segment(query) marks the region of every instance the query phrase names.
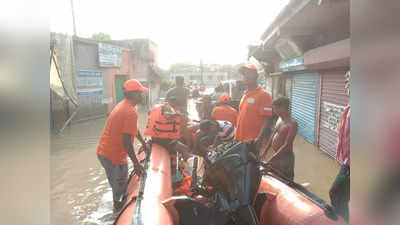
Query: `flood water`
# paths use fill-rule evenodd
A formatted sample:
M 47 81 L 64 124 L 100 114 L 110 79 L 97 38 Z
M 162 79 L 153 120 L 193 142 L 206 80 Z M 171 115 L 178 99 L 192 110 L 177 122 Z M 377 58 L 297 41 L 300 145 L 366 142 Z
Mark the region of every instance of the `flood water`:
M 51 135 L 51 152 L 50 156 L 51 174 L 51 224 L 56 225 L 76 225 L 113 224 L 112 211 L 112 198 L 111 189 L 106 178 L 104 170 L 101 166 L 96 156 L 96 149 L 98 141 L 105 124 L 106 118 L 102 118 L 72 125 L 65 129 L 61 135 Z M 298 135 L 295 142 L 296 165 L 295 166 L 295 180 L 300 183 L 309 183 L 308 189 L 328 201 L 328 190 L 338 170 L 338 166 L 333 159 L 322 153 Z M 139 109 L 139 126 L 142 132 L 147 121 L 147 113 Z M 189 111 L 192 119 L 197 119 L 197 115 L 194 109 L 194 102 L 190 102 L 189 107 Z

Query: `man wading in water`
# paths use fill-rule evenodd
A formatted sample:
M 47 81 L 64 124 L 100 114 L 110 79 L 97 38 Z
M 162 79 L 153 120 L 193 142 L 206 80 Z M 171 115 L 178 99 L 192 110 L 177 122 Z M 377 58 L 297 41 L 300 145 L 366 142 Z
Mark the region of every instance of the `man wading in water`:
M 143 87 L 139 81 L 132 79 L 125 82 L 123 87 L 125 99 L 115 106 L 108 118 L 105 127 L 98 144 L 97 153 L 98 158 L 101 164 L 104 168 L 110 185 L 112 189 L 114 212 L 118 212 L 124 205 L 123 197 L 128 180 L 128 166 L 127 155 L 132 160 L 134 167 L 134 172 L 139 175 L 145 171 L 136 157 L 133 146 L 133 141 L 135 136 L 145 147 L 144 141 L 138 129 L 137 123 L 138 121 L 138 114 L 135 108 L 136 104 L 142 103 L 143 98 L 142 93 L 147 93 L 148 89 Z
M 280 117 L 282 121 L 278 124 L 274 131 L 265 151 L 261 157 L 262 158 L 266 155 L 270 147 L 276 152 L 269 161 L 272 166 L 273 167 L 279 170 L 288 178 L 293 181 L 294 177 L 294 160 L 293 145 L 294 139 L 296 135 L 298 127 L 296 120 L 291 117 L 289 113 L 289 105 L 290 103 L 288 98 L 281 97 L 273 102 L 273 105 L 272 105 L 274 113 Z

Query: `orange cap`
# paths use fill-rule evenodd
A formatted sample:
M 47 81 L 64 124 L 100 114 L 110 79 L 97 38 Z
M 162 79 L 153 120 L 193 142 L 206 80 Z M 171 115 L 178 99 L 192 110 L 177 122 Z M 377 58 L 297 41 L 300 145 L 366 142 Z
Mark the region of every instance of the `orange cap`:
M 226 93 L 224 93 L 220 96 L 219 101 L 220 102 L 226 102 L 230 101 L 230 96 Z
M 148 92 L 148 89 L 144 87 L 143 87 L 141 83 L 135 79 L 131 79 L 126 81 L 125 82 L 123 87 L 125 91 L 140 91 L 146 93 Z
M 257 67 L 253 64 L 246 64 L 248 65 L 243 65 L 239 67 L 238 71 L 242 74 L 243 74 L 243 70 L 253 70 L 258 73 L 258 71 Z

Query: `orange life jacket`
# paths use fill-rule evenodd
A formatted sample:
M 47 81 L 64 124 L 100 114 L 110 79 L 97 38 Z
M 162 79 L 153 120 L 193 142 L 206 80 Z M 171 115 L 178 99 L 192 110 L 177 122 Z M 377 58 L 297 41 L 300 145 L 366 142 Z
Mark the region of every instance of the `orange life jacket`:
M 146 129 L 144 133 L 145 135 L 153 137 L 171 139 L 179 139 L 181 134 L 181 129 L 180 124 L 181 120 L 179 116 L 173 118 L 167 119 L 162 113 L 162 108 L 166 106 L 170 108 L 173 114 L 175 111 L 170 105 L 166 104 L 160 104 L 156 105 L 151 109 Z

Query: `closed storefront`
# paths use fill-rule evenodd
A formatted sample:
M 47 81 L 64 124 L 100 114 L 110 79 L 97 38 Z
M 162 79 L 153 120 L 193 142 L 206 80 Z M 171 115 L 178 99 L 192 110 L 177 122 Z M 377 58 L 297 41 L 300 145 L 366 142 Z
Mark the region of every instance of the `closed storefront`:
M 305 74 L 297 74 L 293 75 L 291 89 L 291 114 L 294 119 L 298 122 L 298 134 L 302 135 L 305 139 L 313 144 L 315 143 L 315 125 L 317 110 L 318 95 L 319 77 L 317 73 L 307 73 Z
M 319 147 L 320 149 L 328 154 L 333 157 L 337 156 L 336 155 L 337 135 L 338 135 L 337 130 L 340 119 L 342 114 L 345 107 L 349 101 L 349 97 L 345 95 L 344 84 L 345 80 L 344 75 L 347 71 L 336 71 L 334 72 L 326 72 L 321 74 L 321 80 L 322 78 L 321 87 L 320 114 L 318 141 Z

